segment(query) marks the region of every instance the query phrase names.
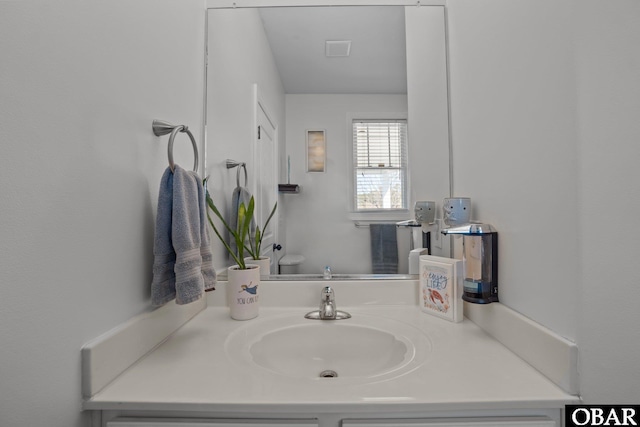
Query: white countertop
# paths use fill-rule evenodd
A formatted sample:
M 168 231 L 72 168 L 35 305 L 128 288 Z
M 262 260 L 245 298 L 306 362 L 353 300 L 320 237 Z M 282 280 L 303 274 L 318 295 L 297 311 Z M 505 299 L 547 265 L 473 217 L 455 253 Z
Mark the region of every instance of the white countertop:
M 431 350 L 423 364 L 399 377 L 368 383 L 340 377 L 331 379 L 286 377 L 266 370 L 252 363 L 233 360 L 226 350 L 229 336 L 236 337 L 261 322 L 283 316 L 301 316 L 316 307 L 307 305 L 279 307 L 261 307 L 259 317 L 246 321 L 235 321 L 230 318 L 226 307 L 212 303 L 155 349 L 126 370 L 112 382 L 84 402 L 84 409 L 107 410 L 233 411 L 271 413 L 281 412 L 296 413 L 366 410 L 369 405 L 388 412 L 412 410 L 431 411 L 501 409 L 563 408 L 565 404 L 578 402 L 578 397 L 565 392 L 466 318 L 460 323 L 453 323 L 421 312 L 417 305 L 407 304 L 339 305 L 339 309 L 350 312 L 356 322 L 359 316 L 374 316 L 406 323 L 408 328 L 417 328 L 425 334 L 431 345 Z

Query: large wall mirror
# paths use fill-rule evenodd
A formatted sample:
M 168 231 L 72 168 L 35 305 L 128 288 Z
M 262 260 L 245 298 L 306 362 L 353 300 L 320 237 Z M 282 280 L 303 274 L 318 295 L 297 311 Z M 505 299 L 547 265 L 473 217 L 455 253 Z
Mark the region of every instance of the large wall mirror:
M 394 223 L 414 218 L 413 206 L 416 201 L 435 201 L 440 213 L 442 200 L 450 195 L 451 184 L 445 15 L 443 6 L 419 6 L 392 0 L 389 5 L 244 7 L 238 0 L 233 7 L 214 7 L 207 10 L 206 171 L 209 176 L 208 189 L 220 210 L 230 216 L 232 195 L 237 186 L 245 188 L 256 197 L 258 224 L 262 224 L 273 203 L 278 200 L 277 220 L 272 222 L 270 240 L 264 245 L 270 252 L 274 243 L 282 249 L 272 252 L 272 276 L 278 272 L 278 259 L 285 255 L 301 255 L 305 261 L 297 266 L 298 272 L 306 276 L 323 273 L 324 266 L 330 266 L 333 274 L 367 275 L 373 273 L 372 254 L 378 248 L 372 243 L 370 223 Z M 396 204 L 386 211 L 357 210 L 355 199 L 360 191 L 354 184 L 353 120 L 369 120 L 373 123 L 407 122 L 407 159 L 404 208 Z M 408 274 L 408 253 L 415 243 L 415 227 L 396 227 L 395 245 L 398 249 L 398 274 Z M 231 263 L 219 241 L 212 235 L 216 268 L 221 270 Z M 432 254 L 449 255 L 448 240 L 431 232 Z M 300 192 L 278 193 L 278 184 L 299 184 Z M 246 165 L 246 171 L 227 167 L 227 158 Z M 388 166 L 384 161 L 375 160 L 382 170 Z

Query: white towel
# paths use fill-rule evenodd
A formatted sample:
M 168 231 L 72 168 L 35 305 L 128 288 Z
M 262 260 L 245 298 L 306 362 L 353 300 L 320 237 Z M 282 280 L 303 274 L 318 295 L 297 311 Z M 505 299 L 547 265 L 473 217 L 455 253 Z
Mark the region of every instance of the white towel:
M 204 191 L 201 180 L 196 173 L 187 171 L 175 164 L 173 173 L 168 167 L 161 180 L 158 202 L 154 248 L 153 280 L 151 287 L 152 305 L 161 306 L 175 298 L 177 304 L 186 304 L 200 299 L 205 290 L 213 290 L 216 278 L 212 263 L 212 257 L 206 219 L 206 208 Z

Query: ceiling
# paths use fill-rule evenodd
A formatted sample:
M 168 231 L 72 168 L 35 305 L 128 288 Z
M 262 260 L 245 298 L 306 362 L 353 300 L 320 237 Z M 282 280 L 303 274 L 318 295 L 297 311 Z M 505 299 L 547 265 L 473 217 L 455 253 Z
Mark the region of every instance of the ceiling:
M 403 6 L 333 6 L 329 7 L 284 7 L 260 8 L 260 14 L 286 93 L 292 94 L 309 93 L 340 94 L 406 94 L 406 65 L 404 11 Z M 351 40 L 350 57 L 325 57 L 325 41 L 335 41 Z

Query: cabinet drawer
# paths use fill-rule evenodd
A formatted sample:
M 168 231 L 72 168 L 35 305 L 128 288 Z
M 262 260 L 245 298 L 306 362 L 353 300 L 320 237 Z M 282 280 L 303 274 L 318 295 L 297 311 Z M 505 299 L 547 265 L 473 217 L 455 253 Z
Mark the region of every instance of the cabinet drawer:
M 106 423 L 106 427 L 281 427 L 317 427 L 319 422 L 315 419 L 212 419 L 185 419 L 137 418 L 117 418 Z
M 365 420 L 355 419 L 342 421 L 342 427 L 557 427 L 556 422 L 550 418 L 544 417 L 492 417 L 490 418 L 460 418 L 438 419 L 395 419 L 373 420 Z

